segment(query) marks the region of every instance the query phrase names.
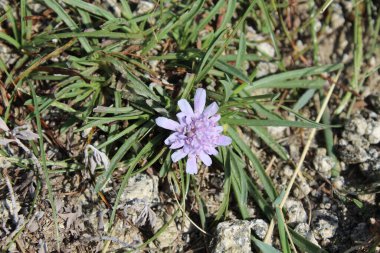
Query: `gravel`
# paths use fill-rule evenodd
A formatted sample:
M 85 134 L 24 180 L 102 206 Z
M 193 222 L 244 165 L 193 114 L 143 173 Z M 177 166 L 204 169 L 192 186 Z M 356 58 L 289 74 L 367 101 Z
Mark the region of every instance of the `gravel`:
M 214 249 L 212 253 L 222 253 L 226 252 L 237 253 L 247 253 L 251 252 L 250 240 L 251 232 L 251 227 L 249 221 L 241 220 L 237 220 L 233 221 L 229 221 L 223 222 L 218 224 L 216 231 L 216 240 Z
M 318 148 L 314 159 L 313 162 L 315 168 L 320 174 L 326 178 L 330 178 L 331 176 L 331 171 L 334 167 L 336 164 L 335 160 L 333 158 L 326 155 L 327 152 L 325 148 Z
M 255 236 L 256 236 L 262 240 L 264 239 L 266 234 L 268 230 L 268 223 L 261 219 L 255 219 L 251 221 L 251 226 L 253 230 Z
M 336 230 L 338 229 L 339 223 L 338 217 L 330 212 L 324 209 L 318 209 L 320 210 L 315 210 L 313 213 L 312 226 L 312 230 L 314 235 L 316 239 L 321 240 L 323 240 L 331 238 L 335 235 Z
M 306 212 L 303 206 L 302 202 L 294 198 L 290 198 L 286 201 L 285 206 L 286 211 L 287 209 L 287 222 L 291 224 L 295 224 L 302 223 L 306 222 L 308 217 Z

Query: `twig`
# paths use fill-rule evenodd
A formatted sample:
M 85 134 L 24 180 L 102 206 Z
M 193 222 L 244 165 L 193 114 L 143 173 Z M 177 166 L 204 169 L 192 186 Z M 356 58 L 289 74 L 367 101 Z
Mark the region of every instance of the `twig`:
M 18 214 L 16 208 L 16 200 L 13 189 L 12 185 L 9 178 L 7 168 L 4 168 L 3 170 L 3 174 L 6 184 L 7 185 L 11 200 L 10 212 L 13 218 L 13 222 L 14 222 L 17 228 L 19 220 Z
M 212 236 L 211 235 L 198 226 L 195 222 L 191 220 L 191 218 L 187 215 L 185 210 L 183 210 L 183 209 L 177 198 L 177 197 L 174 191 L 174 188 L 170 180 L 169 179 L 170 184 L 170 188 L 172 191 L 175 199 L 177 203 L 179 208 L 185 216 L 198 230 L 207 235 L 208 235 Z
M 281 211 L 284 206 L 297 177 L 298 176 L 309 149 L 313 139 L 316 133 L 317 129 L 313 128 L 310 133 L 308 140 L 304 148 L 300 159 L 285 192 L 284 196 L 281 202 L 278 207 L 279 207 Z M 317 123 L 320 121 L 329 101 L 336 84 L 342 71 L 341 69 L 338 73 L 329 89 L 328 93 L 323 102 L 321 109 L 318 114 L 317 118 L 315 122 Z M 265 238 L 264 242 L 268 242 L 271 237 L 273 233 L 274 225 L 274 218 L 272 218 L 271 222 L 266 235 Z
M 294 172 L 289 184 L 287 188 L 284 196 L 279 206 L 282 209 L 286 201 L 289 196 L 291 190 L 297 176 L 302 166 L 307 154 L 317 130 L 316 128 L 313 128 L 310 133 L 308 140 L 305 146 L 300 159 Z M 341 70 L 340 70 L 334 81 L 334 82 L 330 88 L 326 97 L 323 102 L 321 109 L 317 116 L 316 123 L 319 123 L 326 108 L 331 96 L 341 72 Z

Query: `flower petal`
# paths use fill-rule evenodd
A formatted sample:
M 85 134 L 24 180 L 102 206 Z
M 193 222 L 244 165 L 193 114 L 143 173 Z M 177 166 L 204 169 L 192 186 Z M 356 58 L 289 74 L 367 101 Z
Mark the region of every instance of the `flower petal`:
M 178 132 L 174 132 L 176 133 L 171 133 L 173 134 L 169 135 L 169 137 L 165 139 L 164 143 L 167 145 L 170 145 L 174 143 L 178 138 Z
M 179 123 L 173 120 L 163 117 L 158 117 L 155 121 L 157 125 L 161 127 L 169 130 L 176 131 L 176 129 L 180 126 Z
M 195 114 L 201 114 L 203 111 L 205 107 L 206 101 L 206 90 L 201 88 L 198 88 L 196 91 L 194 99 L 194 110 Z
M 224 129 L 222 126 L 216 126 L 215 128 L 214 126 L 214 131 L 218 133 L 222 133 Z
M 196 174 L 198 170 L 197 165 L 196 157 L 194 156 L 189 156 L 189 157 L 187 161 L 186 168 L 186 172 L 189 174 Z
M 215 123 L 217 123 L 220 119 L 222 117 L 218 114 L 213 115 L 215 116 L 210 117 L 210 119 L 209 120 Z
M 209 155 L 217 155 L 218 153 L 218 151 L 213 147 L 209 147 L 205 149 L 206 153 Z
M 185 156 L 186 158 L 187 153 L 184 152 L 183 149 L 179 149 L 181 150 L 178 150 L 171 155 L 171 158 L 173 162 L 176 162 L 184 158 Z
M 181 99 L 178 101 L 178 105 L 181 111 L 187 114 L 187 116 L 193 116 L 194 113 L 192 108 L 188 101 L 185 99 Z
M 229 137 L 222 135 L 218 138 L 218 139 L 216 144 L 220 146 L 226 146 L 231 144 L 232 143 L 232 139 Z
M 219 108 L 216 102 L 213 102 L 213 103 L 206 107 L 206 108 L 203 113 L 203 115 L 207 117 L 208 118 L 216 114 Z
M 176 149 L 180 148 L 184 146 L 184 141 L 182 140 L 178 140 L 174 142 L 170 147 L 170 149 Z
M 182 112 L 180 112 L 176 114 L 178 120 L 180 124 L 186 124 L 186 113 Z
M 210 166 L 212 164 L 212 160 L 211 160 L 210 156 L 203 152 L 200 152 L 199 157 L 201 160 L 206 166 Z

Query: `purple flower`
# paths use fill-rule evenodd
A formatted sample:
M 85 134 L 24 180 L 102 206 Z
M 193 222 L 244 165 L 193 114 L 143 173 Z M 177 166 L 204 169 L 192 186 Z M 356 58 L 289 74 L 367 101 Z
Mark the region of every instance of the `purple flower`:
M 220 120 L 220 115 L 216 114 L 219 108 L 216 102 L 214 102 L 205 108 L 206 100 L 206 91 L 200 87 L 196 92 L 194 99 L 194 110 L 186 99 L 182 99 L 178 101 L 178 105 L 181 111 L 177 114 L 178 122 L 164 117 L 158 117 L 156 120 L 156 124 L 161 127 L 169 130 L 174 131 L 165 141 L 166 145 L 170 146 L 170 149 L 178 149 L 172 154 L 171 158 L 174 163 L 188 156 L 186 167 L 186 172 L 190 174 L 196 174 L 198 170 L 197 165 L 197 160 L 200 159 L 206 166 L 210 166 L 212 162 L 210 155 L 215 155 L 219 152 L 216 149 L 217 146 L 228 146 L 233 141 L 229 137 L 222 135 L 223 127 L 218 125 L 218 121 Z

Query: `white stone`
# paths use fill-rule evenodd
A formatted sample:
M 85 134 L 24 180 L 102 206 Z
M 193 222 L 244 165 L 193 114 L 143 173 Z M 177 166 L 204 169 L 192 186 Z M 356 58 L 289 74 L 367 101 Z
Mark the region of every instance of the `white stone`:
M 175 221 L 172 221 L 166 229 L 160 234 L 156 240 L 156 244 L 157 243 L 159 248 L 162 249 L 166 248 L 170 248 L 180 235 L 180 231 L 177 228 Z M 154 229 L 154 233 L 158 232 L 159 229 L 169 221 L 171 217 L 168 215 L 164 214 L 164 218 L 160 217 L 157 217 L 157 220 L 156 225 Z
M 269 133 L 274 139 L 278 139 L 283 138 L 286 136 L 286 130 L 289 128 L 285 127 L 267 127 L 267 129 Z
M 331 171 L 333 167 L 334 167 L 336 163 L 333 158 L 326 155 L 326 149 L 322 148 L 319 148 L 313 161 L 314 166 L 316 170 L 320 172 L 324 177 L 329 178 L 331 177 Z
M 319 247 L 320 247 L 312 232 L 310 230 L 310 226 L 306 223 L 301 223 L 297 225 L 294 230 L 301 235 L 306 238 L 306 239 Z
M 120 199 L 120 202 L 135 202 L 155 203 L 159 202 L 158 189 L 158 176 L 150 176 L 141 172 L 140 174 L 130 178 L 128 182 L 128 185 L 125 190 Z
M 312 228 L 315 238 L 318 239 L 323 240 L 331 238 L 334 236 L 339 225 L 339 221 L 337 216 L 324 209 L 320 209 L 313 212 Z
M 274 57 L 275 55 L 275 50 L 273 46 L 270 43 L 264 42 L 259 44 L 258 43 L 257 48 L 258 50 L 266 55 L 271 56 L 269 57 Z
M 137 10 L 137 14 L 145 14 L 153 10 L 155 5 L 154 4 L 154 3 L 147 1 L 141 1 L 138 3 Z
M 215 253 L 222 253 L 226 252 L 235 253 L 250 253 L 251 251 L 250 239 L 251 233 L 251 227 L 249 221 L 241 220 L 237 220 L 233 221 L 229 221 L 223 222 L 218 224 L 216 232 L 217 234 L 216 240 L 215 247 L 213 251 Z
M 287 211 L 287 215 L 288 217 L 287 222 L 290 223 L 302 223 L 307 222 L 307 214 L 303 206 L 302 202 L 298 200 L 293 198 L 289 198 L 285 203 L 285 208 Z
M 367 131 L 368 139 L 369 143 L 374 144 L 378 144 L 380 141 L 380 121 L 371 121 L 368 125 Z
M 253 230 L 255 235 L 259 238 L 263 240 L 265 237 L 268 230 L 268 225 L 264 220 L 260 219 L 255 219 L 251 221 L 251 226 Z
M 262 77 L 272 73 L 275 73 L 278 69 L 277 65 L 273 63 L 267 62 L 259 62 L 256 67 L 257 71 L 256 78 Z
M 334 188 L 339 190 L 343 189 L 344 182 L 344 178 L 341 176 L 337 177 L 336 177 L 332 179 L 332 184 Z

